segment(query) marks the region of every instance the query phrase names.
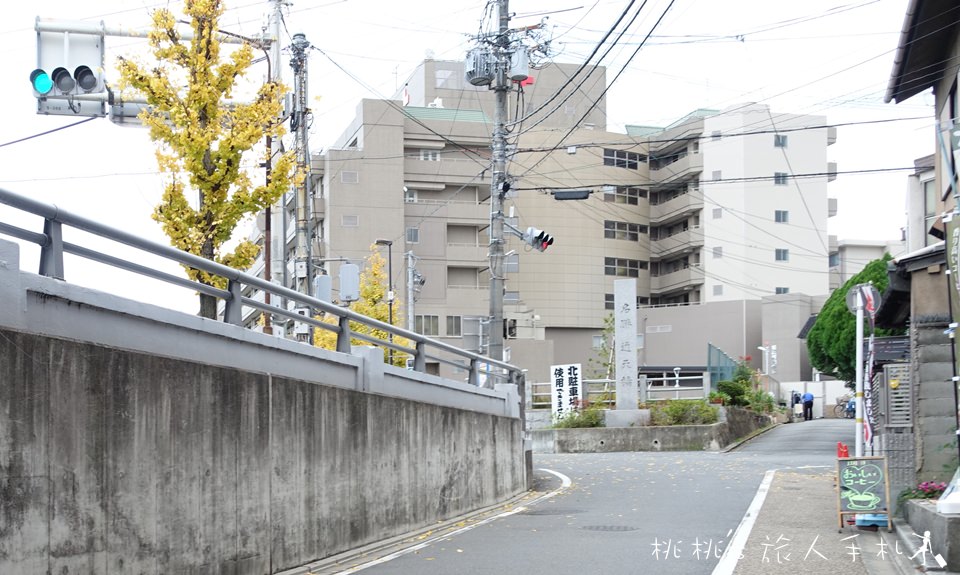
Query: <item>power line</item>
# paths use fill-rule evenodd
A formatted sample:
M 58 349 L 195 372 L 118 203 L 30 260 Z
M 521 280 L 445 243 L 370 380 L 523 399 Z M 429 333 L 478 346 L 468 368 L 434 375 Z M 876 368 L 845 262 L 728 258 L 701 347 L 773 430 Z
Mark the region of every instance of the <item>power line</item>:
M 15 140 L 0 144 L 0 148 L 23 142 L 29 140 L 70 128 L 99 118 L 94 116 L 63 126 L 35 134 Z

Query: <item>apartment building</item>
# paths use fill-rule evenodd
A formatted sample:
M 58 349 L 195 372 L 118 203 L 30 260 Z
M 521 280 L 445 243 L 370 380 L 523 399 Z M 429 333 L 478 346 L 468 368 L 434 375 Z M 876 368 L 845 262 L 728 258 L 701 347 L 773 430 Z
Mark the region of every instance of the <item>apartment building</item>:
M 827 148 L 837 137 L 822 117 L 776 113 L 755 103 L 721 111 L 699 110 L 666 128 L 630 126 L 625 134 L 605 131 L 605 69 L 593 68 L 585 80 L 571 82 L 577 65 L 551 64 L 531 71 L 531 78 L 511 94 L 511 107 L 531 116 L 509 127 L 511 189 L 505 201 L 508 229 L 538 228 L 555 237 L 555 243 L 542 253 L 509 233 L 505 244 L 504 343 L 510 361 L 525 368 L 532 380 L 545 380 L 551 363 L 590 362 L 605 318 L 613 308 L 613 281 L 624 278 L 637 278 L 642 364 L 703 365 L 709 342 L 734 355 L 752 355 L 762 342 L 761 298 L 777 294 L 826 294 L 828 290 L 827 183 L 837 168 L 827 160 Z M 344 261 L 361 263 L 379 238 L 390 241 L 397 317 L 413 319 L 413 330 L 482 351 L 489 307 L 488 235 L 490 180 L 489 164 L 493 93 L 463 81 L 463 63 L 427 60 L 393 100 L 362 100 L 351 125 L 335 145 L 312 158 L 314 268 L 333 276 L 336 297 L 338 266 Z M 406 296 L 409 264 L 423 279 L 411 308 Z M 573 188 L 590 192 L 586 200 L 561 201 L 553 193 Z

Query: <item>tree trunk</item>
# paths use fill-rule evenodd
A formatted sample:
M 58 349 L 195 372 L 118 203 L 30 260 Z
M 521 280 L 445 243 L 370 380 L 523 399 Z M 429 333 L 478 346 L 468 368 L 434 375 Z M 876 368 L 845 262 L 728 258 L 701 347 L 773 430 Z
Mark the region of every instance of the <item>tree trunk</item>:
M 217 298 L 214 296 L 206 294 L 200 294 L 200 310 L 199 315 L 202 317 L 212 319 L 217 319 Z

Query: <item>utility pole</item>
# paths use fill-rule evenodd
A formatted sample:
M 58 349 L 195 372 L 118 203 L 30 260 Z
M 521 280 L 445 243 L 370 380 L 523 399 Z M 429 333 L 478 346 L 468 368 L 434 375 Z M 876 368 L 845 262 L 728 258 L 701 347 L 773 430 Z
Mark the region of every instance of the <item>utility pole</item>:
M 406 329 L 412 331 L 415 319 L 414 308 L 414 303 L 415 291 L 414 287 L 415 271 L 415 257 L 412 251 L 408 251 L 405 255 L 407 256 L 407 322 Z
M 499 25 L 498 34 L 494 43 L 495 73 L 493 89 L 495 93 L 494 125 L 492 141 L 492 161 L 490 231 L 489 253 L 491 272 L 489 306 L 490 318 L 487 355 L 496 360 L 503 360 L 503 323 L 504 273 L 503 269 L 504 251 L 504 222 L 503 207 L 505 194 L 510 189 L 506 170 L 506 136 L 507 98 L 510 87 L 507 77 L 509 63 L 510 41 L 508 0 L 497 0 Z M 494 382 L 493 378 L 486 378 L 486 385 L 491 388 Z
M 312 280 L 309 220 L 309 188 L 310 182 L 309 173 L 310 165 L 308 144 L 309 112 L 307 105 L 307 58 L 306 51 L 311 46 L 302 32 L 293 35 L 292 54 L 290 64 L 294 71 L 294 104 L 291 119 L 291 130 L 294 134 L 296 155 L 298 167 L 306 177 L 296 191 L 296 219 L 295 290 L 300 293 L 310 295 Z M 299 341 L 311 341 L 309 324 L 300 323 L 294 330 Z M 311 312 L 310 308 L 299 308 L 298 313 L 308 316 Z
M 268 74 L 270 82 L 277 83 L 281 82 L 280 51 L 280 45 L 279 41 L 282 0 L 273 0 L 274 7 L 270 21 L 270 49 L 268 55 Z M 264 281 L 272 282 L 272 221 L 273 217 L 271 205 L 265 208 L 264 251 Z M 266 138 L 266 160 L 265 164 L 266 182 L 270 183 L 272 170 L 272 136 L 268 134 Z M 269 313 L 263 312 L 264 323 L 263 332 L 269 335 L 273 334 L 272 318 Z M 271 296 L 270 292 L 264 292 L 264 303 L 271 306 Z M 283 200 L 281 196 L 281 210 Z M 284 237 L 283 232 L 280 237 Z

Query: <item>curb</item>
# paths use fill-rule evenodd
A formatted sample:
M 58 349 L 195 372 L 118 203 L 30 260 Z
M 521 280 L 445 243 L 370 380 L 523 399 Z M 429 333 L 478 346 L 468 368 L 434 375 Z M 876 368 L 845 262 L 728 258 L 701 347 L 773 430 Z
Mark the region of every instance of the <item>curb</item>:
M 893 521 L 894 529 L 896 536 L 902 544 L 907 549 L 903 554 L 905 561 L 911 565 L 916 571 L 937 573 L 943 575 L 958 575 L 953 571 L 947 571 L 941 568 L 932 558 L 926 558 L 926 562 L 920 562 L 909 558 L 918 552 L 920 545 L 916 536 L 911 527 L 907 522 L 900 518 L 894 517 Z M 919 557 L 923 558 L 926 556 L 922 555 Z
M 349 570 L 359 563 L 375 560 L 379 556 L 387 555 L 392 550 L 406 547 L 429 540 L 435 540 L 442 537 L 445 533 L 455 531 L 462 528 L 464 523 L 480 520 L 484 517 L 504 512 L 523 505 L 528 500 L 535 499 L 547 492 L 527 490 L 506 501 L 477 510 L 409 532 L 353 549 L 300 566 L 276 572 L 276 575 L 320 575 L 324 573 L 337 573 Z
M 759 429 L 751 433 L 744 437 L 737 440 L 725 447 L 719 450 L 720 453 L 727 453 L 739 447 L 745 443 L 773 429 L 786 424 L 774 422 L 773 424 Z

